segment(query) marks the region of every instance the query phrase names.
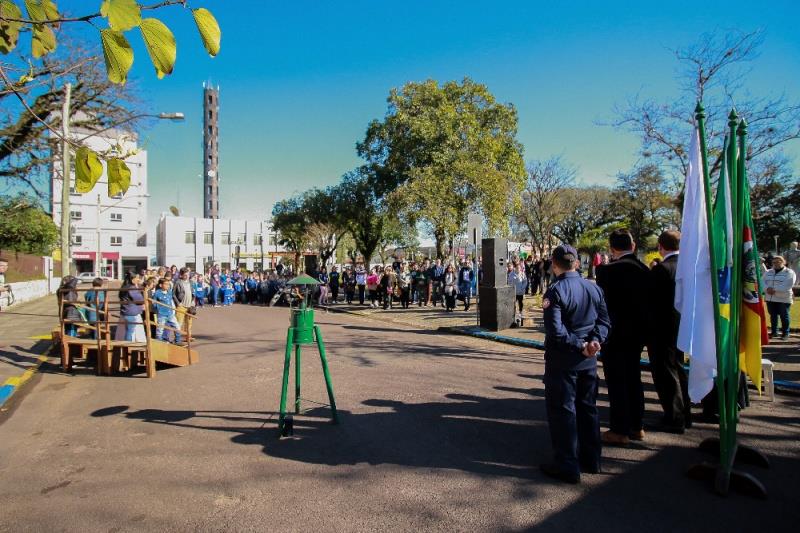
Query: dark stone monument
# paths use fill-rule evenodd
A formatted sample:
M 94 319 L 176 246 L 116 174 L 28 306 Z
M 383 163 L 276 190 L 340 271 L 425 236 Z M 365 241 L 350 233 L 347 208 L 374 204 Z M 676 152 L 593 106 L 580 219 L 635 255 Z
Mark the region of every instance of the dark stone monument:
M 482 239 L 482 266 L 483 274 L 479 289 L 479 310 L 480 326 L 485 329 L 495 331 L 506 329 L 513 325 L 515 316 L 514 306 L 515 302 L 515 289 L 507 284 L 507 258 L 508 252 L 506 239 L 493 238 L 491 239 Z

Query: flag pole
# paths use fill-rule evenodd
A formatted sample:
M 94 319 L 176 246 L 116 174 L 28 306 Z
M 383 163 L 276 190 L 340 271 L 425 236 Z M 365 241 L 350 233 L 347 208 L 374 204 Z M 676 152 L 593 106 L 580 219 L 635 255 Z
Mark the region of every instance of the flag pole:
M 736 424 L 738 416 L 737 407 L 739 379 L 740 324 L 742 291 L 742 278 L 741 274 L 743 241 L 743 216 L 742 199 L 743 191 L 741 184 L 737 158 L 738 145 L 737 140 L 738 116 L 734 108 L 729 115 L 730 140 L 727 157 L 731 188 L 731 205 L 733 225 L 733 265 L 731 281 L 730 336 L 726 381 L 725 386 L 727 437 L 729 455 L 728 460 L 720 463 L 726 472 L 726 481 L 729 481 L 734 459 L 736 454 Z M 726 494 L 728 486 L 720 487 Z
M 728 427 L 726 418 L 722 415 L 727 411 L 725 404 L 724 375 L 721 371 L 724 367 L 724 348 L 721 344 L 721 328 L 719 308 L 719 287 L 718 268 L 715 255 L 715 238 L 713 224 L 709 169 L 707 151 L 705 121 L 706 115 L 702 102 L 699 101 L 695 109 L 696 122 L 699 133 L 703 172 L 707 230 L 710 254 L 711 284 L 714 306 L 714 320 L 717 369 L 716 381 L 719 407 L 720 411 L 720 434 L 719 443 L 721 464 L 730 463 L 731 450 L 728 444 L 727 431 Z

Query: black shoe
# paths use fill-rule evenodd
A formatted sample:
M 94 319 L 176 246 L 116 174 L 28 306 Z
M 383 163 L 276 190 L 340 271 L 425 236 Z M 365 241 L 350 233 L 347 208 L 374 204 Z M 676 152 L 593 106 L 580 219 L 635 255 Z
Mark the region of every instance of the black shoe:
M 601 472 L 601 470 L 599 464 L 597 465 L 587 465 L 581 464 L 580 469 L 581 473 L 592 474 L 597 474 Z
M 788 333 L 785 333 L 781 335 L 781 340 L 787 340 L 788 338 Z
M 551 464 L 541 464 L 540 469 L 544 474 L 550 477 L 567 483 L 574 484 L 580 483 L 580 474 L 572 474 L 562 471 L 558 466 Z

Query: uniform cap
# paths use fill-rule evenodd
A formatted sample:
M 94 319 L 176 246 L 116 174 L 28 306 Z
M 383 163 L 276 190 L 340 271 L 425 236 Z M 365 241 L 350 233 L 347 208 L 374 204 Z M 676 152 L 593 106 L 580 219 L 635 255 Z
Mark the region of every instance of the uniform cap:
M 567 244 L 563 244 L 556 247 L 553 251 L 552 255 L 553 259 L 561 261 L 563 260 L 568 261 L 574 261 L 578 259 L 578 254 L 574 247 Z

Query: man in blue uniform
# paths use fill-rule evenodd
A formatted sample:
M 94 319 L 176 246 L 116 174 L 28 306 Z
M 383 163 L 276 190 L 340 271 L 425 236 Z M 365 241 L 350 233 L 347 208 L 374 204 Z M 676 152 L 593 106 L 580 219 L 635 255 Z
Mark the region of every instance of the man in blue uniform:
M 553 251 L 551 267 L 555 278 L 543 297 L 544 323 L 546 332 L 545 345 L 545 398 L 555 462 L 541 465 L 542 472 L 551 477 L 573 484 L 580 482 L 580 473 L 597 473 L 600 469 L 601 442 L 596 401 L 598 386 L 596 356 L 610 329 L 610 322 L 602 292 L 595 284 L 581 278 L 575 269 L 579 254 L 571 245 L 560 245 Z

